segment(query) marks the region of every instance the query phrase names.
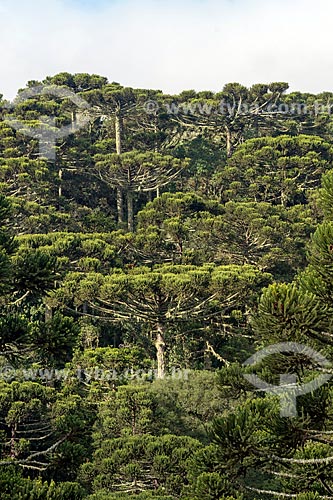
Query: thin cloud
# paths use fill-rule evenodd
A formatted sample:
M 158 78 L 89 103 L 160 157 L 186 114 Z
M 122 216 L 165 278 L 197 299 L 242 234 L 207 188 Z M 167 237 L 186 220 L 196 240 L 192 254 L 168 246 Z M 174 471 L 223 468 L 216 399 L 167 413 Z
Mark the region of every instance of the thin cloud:
M 93 5 L 93 1 L 85 0 L 85 6 L 78 0 L 34 0 L 0 0 L 2 62 L 1 69 L 0 91 L 9 99 L 29 80 L 38 80 L 61 71 L 97 73 L 124 84 L 136 87 L 157 88 L 170 93 L 190 88 L 219 90 L 227 82 L 238 81 L 247 85 L 258 82 L 288 81 L 295 90 L 315 92 L 332 89 L 333 77 L 331 22 L 333 7 L 331 0 L 203 0 L 122 0 L 101 0 Z

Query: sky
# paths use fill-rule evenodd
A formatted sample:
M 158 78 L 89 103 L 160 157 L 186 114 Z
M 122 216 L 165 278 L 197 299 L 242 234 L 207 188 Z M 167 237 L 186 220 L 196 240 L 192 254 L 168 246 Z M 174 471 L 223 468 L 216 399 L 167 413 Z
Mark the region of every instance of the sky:
M 43 80 L 46 76 L 65 71 L 72 73 L 82 72 L 99 74 L 127 86 L 160 89 L 167 93 L 177 93 L 185 89 L 220 91 L 227 82 L 238 82 L 248 86 L 257 83 L 268 83 L 274 81 L 288 81 L 292 90 L 310 92 L 333 91 L 333 36 L 332 32 L 333 0 L 95 0 L 0 0 L 1 29 L 0 34 L 1 59 L 0 70 L 0 92 L 9 100 L 30 80 Z

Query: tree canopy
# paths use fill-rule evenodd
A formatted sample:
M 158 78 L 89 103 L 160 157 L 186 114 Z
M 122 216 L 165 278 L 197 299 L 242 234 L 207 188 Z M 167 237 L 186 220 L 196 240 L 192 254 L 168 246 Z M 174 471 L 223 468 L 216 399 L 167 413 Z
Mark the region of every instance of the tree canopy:
M 135 89 L 93 74 L 63 72 L 40 81 L 30 81 L 12 104 L 1 99 L 0 136 L 0 498 L 6 500 L 262 500 L 281 498 L 312 500 L 333 498 L 332 464 L 333 256 L 333 181 L 332 116 L 327 110 L 333 101 L 331 92 L 315 95 L 289 91 L 287 82 L 258 83 L 250 87 L 230 82 L 217 92 L 188 90 L 170 96 L 157 89 Z M 51 132 L 59 138 L 50 145 L 46 140 Z

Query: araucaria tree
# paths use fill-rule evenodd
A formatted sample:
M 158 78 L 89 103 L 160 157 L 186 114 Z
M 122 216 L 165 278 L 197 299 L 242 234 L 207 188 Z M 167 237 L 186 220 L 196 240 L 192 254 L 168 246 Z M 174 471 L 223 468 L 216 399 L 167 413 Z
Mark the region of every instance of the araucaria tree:
M 173 343 L 174 331 L 178 324 L 189 324 L 196 319 L 202 325 L 206 325 L 212 317 L 222 328 L 229 318 L 232 310 L 241 308 L 245 297 L 270 279 L 270 275 L 262 273 L 253 266 L 216 266 L 212 264 L 203 266 L 169 265 L 156 266 L 152 269 L 142 267 L 126 272 L 115 271 L 108 276 L 90 274 L 86 276 L 69 275 L 62 288 L 57 291 L 56 296 L 59 302 L 67 305 L 71 303 L 82 304 L 84 300 L 95 310 L 113 322 L 126 323 L 136 322 L 149 327 L 148 333 L 151 337 L 156 349 L 158 377 L 163 378 L 166 372 L 166 348 Z
M 96 163 L 96 172 L 102 180 L 112 187 L 120 188 L 127 196 L 127 210 L 128 230 L 132 232 L 134 228 L 134 221 L 133 198 L 135 192 L 140 192 L 145 193 L 154 191 L 168 184 L 180 174 L 183 169 L 187 166 L 187 161 L 178 159 L 171 156 L 153 152 L 144 152 L 134 151 L 130 153 L 102 155 L 96 155 L 95 159 Z

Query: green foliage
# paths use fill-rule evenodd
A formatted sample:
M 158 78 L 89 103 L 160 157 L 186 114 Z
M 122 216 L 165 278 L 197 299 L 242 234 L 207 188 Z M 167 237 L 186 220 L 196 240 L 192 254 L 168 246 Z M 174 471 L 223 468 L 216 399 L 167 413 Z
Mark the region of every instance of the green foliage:
M 267 201 L 271 203 L 286 206 L 294 205 L 300 203 L 306 203 L 308 190 L 319 186 L 321 175 L 330 168 L 332 160 L 332 150 L 330 144 L 319 137 L 301 135 L 296 137 L 285 136 L 256 138 L 248 140 L 238 148 L 222 173 L 220 182 L 229 186 L 224 193 L 225 200 Z
M 31 345 L 32 341 L 31 332 L 31 326 L 27 320 L 23 315 L 13 314 L 5 314 L 0 316 L 0 354 L 12 362 L 16 360 L 24 349 Z
M 3 500 L 10 500 L 14 499 L 27 500 L 83 500 L 84 496 L 84 491 L 80 485 L 76 483 L 65 482 L 57 484 L 53 481 L 49 483 L 40 479 L 29 479 L 22 477 L 21 473 L 13 467 L 8 467 L 0 470 L 0 489 Z
M 286 208 L 265 203 L 248 203 L 231 201 L 223 205 L 207 201 L 191 193 L 166 193 L 149 204 L 138 214 L 139 228 L 136 238 L 136 244 L 144 254 L 146 259 L 165 261 L 171 257 L 174 262 L 201 264 L 210 261 L 219 264 L 250 264 L 258 266 L 262 270 L 273 272 L 276 277 L 287 276 L 298 268 L 305 265 L 305 240 L 314 228 L 310 211 L 306 212 L 303 206 Z
M 26 292 L 28 291 L 34 294 L 41 294 L 53 288 L 56 275 L 56 259 L 43 252 L 38 250 L 34 251 L 26 252 L 23 254 L 17 255 L 13 263 L 14 267 L 14 285 L 17 290 Z
M 149 392 L 156 398 L 160 412 L 158 429 L 154 432 L 164 432 L 164 426 L 175 434 L 185 434 L 201 440 L 207 440 L 207 427 L 212 419 L 220 414 L 228 408 L 228 400 L 224 398 L 219 389 L 217 378 L 215 372 L 187 370 L 174 375 L 164 380 L 155 380 L 151 385 Z
M 254 266 L 244 265 L 216 266 L 212 263 L 202 266 L 174 266 L 168 265 L 156 266 L 152 269 L 144 267 L 135 268 L 126 272 L 115 269 L 110 275 L 105 277 L 99 274 L 89 274 L 85 276 L 74 274 L 68 274 L 62 288 L 58 290 L 55 297 L 61 304 L 78 306 L 88 302 L 115 322 L 137 323 L 148 327 L 157 351 L 158 377 L 163 377 L 165 373 L 164 347 L 172 338 L 172 326 L 189 324 L 196 319 L 201 327 L 204 321 L 209 321 L 213 316 L 217 325 L 224 324 L 223 310 L 242 309 L 244 298 L 250 294 L 254 296 L 261 285 L 270 281 L 270 275 L 259 272 Z M 207 341 L 205 337 L 201 336 L 200 341 Z
M 173 500 L 249 500 L 285 496 L 307 500 L 332 497 L 332 382 L 297 398 L 297 416 L 288 419 L 280 414 L 280 398 L 252 386 L 243 376 L 255 373 L 268 383 L 279 385 L 282 374 L 295 373 L 298 385 L 311 381 L 324 370 L 301 352 L 272 354 L 252 367 L 240 365 L 258 349 L 280 342 L 299 342 L 316 350 L 332 361 L 333 328 L 332 215 L 332 116 L 316 112 L 318 102 L 332 107 L 333 94 L 287 93 L 287 83 L 254 84 L 250 89 L 238 83 L 227 83 L 220 92 L 186 90 L 173 97 L 158 90 L 129 88 L 98 75 L 63 73 L 27 83 L 27 90 L 39 84 L 71 90 L 89 103 L 90 124 L 56 144 L 56 163 L 40 158 L 38 141 L 0 119 L 0 496 L 6 500 L 156 499 Z M 81 114 L 72 101 L 46 92 L 26 99 L 5 112 L 25 126 L 38 127 L 40 115 L 54 115 L 57 127 L 74 124 Z M 308 114 L 292 112 L 294 102 L 306 103 Z M 145 103 L 152 100 L 159 105 L 148 114 Z M 275 113 L 284 104 L 290 112 Z
M 149 389 L 146 385 L 136 386 L 122 386 L 112 393 L 109 394 L 106 400 L 100 402 L 98 416 L 95 425 L 95 430 L 94 437 L 96 441 L 100 442 L 106 439 L 126 436 L 156 433 L 161 432 L 161 422 L 159 416 L 160 410 L 158 398 Z
M 152 364 L 150 359 L 146 356 L 146 352 L 141 347 L 124 347 L 120 348 L 104 347 L 99 347 L 92 349 L 86 349 L 82 352 L 78 351 L 74 354 L 71 365 L 73 369 L 80 370 L 84 373 L 87 379 L 98 380 L 99 372 L 101 375 L 101 380 L 104 385 L 108 380 L 112 384 L 131 380 L 136 374 L 141 375 L 144 379 L 144 373 L 149 371 Z
M 272 284 L 269 288 L 265 289 L 260 299 L 256 316 L 253 318 L 252 323 L 259 340 L 263 341 L 267 344 L 281 342 L 296 342 L 305 343 L 312 339 L 325 342 L 325 337 L 320 333 L 331 329 L 331 323 L 328 313 L 328 308 L 312 294 L 300 291 L 295 284 Z
M 64 316 L 60 312 L 56 312 L 50 321 L 35 323 L 33 329 L 33 341 L 38 347 L 38 355 L 43 359 L 47 359 L 50 366 L 62 367 L 72 356 L 73 350 L 78 341 L 79 327 L 73 318 Z
M 206 500 L 235 500 L 235 497 L 225 496 L 228 492 L 233 490 L 233 488 L 228 480 L 227 480 L 219 474 L 214 472 L 212 473 L 203 473 L 198 476 L 194 485 L 193 486 L 193 492 L 195 496 L 191 498 Z M 241 497 L 237 497 L 238 500 L 241 500 Z
M 81 467 L 80 478 L 81 482 L 95 491 L 106 489 L 112 492 L 138 493 L 144 490 L 153 490 L 162 491 L 167 494 L 179 494 L 186 483 L 186 467 L 187 461 L 200 446 L 199 442 L 188 437 L 182 436 L 165 435 L 160 437 L 145 435 L 126 438 L 111 439 L 102 441 L 100 448 L 96 450 L 93 462 L 85 464 Z

